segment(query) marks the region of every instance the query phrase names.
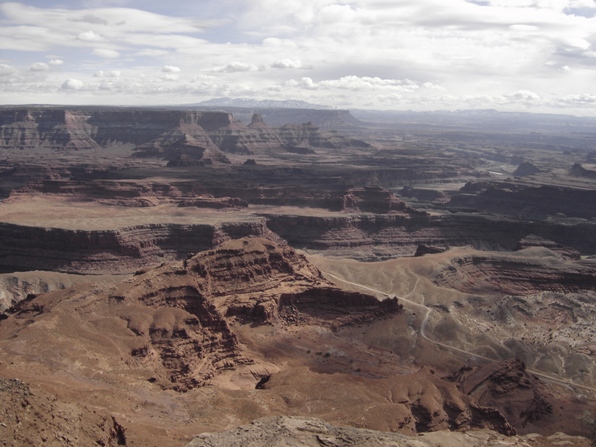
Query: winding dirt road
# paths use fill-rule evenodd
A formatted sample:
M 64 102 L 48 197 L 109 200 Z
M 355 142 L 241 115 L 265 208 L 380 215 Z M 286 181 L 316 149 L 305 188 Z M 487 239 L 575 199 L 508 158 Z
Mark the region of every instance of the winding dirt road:
M 395 296 L 400 300 L 412 306 L 424 309 L 426 313 L 421 324 L 419 331 L 421 337 L 433 344 L 477 358 L 489 361 L 496 361 L 496 360 L 440 342 L 431 338 L 426 335 L 426 329 L 431 313 L 434 310 L 424 304 L 424 294 L 421 294 L 422 298 L 422 303 L 415 302 L 407 298 L 414 294 L 422 277 L 411 271 L 409 272 L 416 277 L 416 281 L 412 290 L 402 296 L 387 293 L 377 289 L 361 284 L 349 281 L 328 272 L 322 271 L 323 274 L 329 277 L 362 289 L 370 291 L 384 296 L 390 298 Z M 578 384 L 568 380 L 556 378 L 542 372 L 533 369 L 527 368 L 528 372 L 546 380 L 556 383 L 560 385 L 569 386 L 591 391 L 596 393 L 596 388 Z

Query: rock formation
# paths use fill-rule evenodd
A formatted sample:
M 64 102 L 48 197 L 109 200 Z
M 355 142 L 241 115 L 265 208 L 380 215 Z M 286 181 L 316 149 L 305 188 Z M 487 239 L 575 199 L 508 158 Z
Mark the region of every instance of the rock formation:
M 216 224 L 146 224 L 106 230 L 74 230 L 59 228 L 46 228 L 0 223 L 0 230 L 3 236 L 3 249 L 0 258 L 0 272 L 9 272 L 29 270 L 48 270 L 77 273 L 122 272 L 130 272 L 147 265 L 156 265 L 166 260 L 183 259 L 191 252 L 199 252 L 216 246 L 226 240 L 247 236 L 260 236 L 269 237 L 273 240 L 279 240 L 278 236 L 272 234 L 267 228 L 263 217 L 247 220 L 238 220 Z M 191 206 L 202 206 L 200 199 L 182 203 Z M 224 200 L 221 205 L 229 205 Z
M 539 420 L 543 417 L 552 413 L 552 396 L 549 396 L 544 384 L 535 376 L 527 372 L 524 363 L 517 359 L 499 363 L 490 363 L 480 367 L 472 368 L 468 367 L 460 369 L 451 379 L 458 384 L 464 393 L 474 397 L 476 401 L 482 405 L 498 408 L 515 427 L 525 427 L 530 423 Z
M 583 290 L 596 290 L 596 262 L 589 260 L 572 261 L 563 259 L 554 252 L 547 249 L 533 248 L 528 250 L 509 254 L 492 253 L 488 255 L 473 255 L 451 259 L 449 264 L 434 276 L 434 282 L 439 285 L 449 287 L 468 293 L 477 293 L 489 290 L 520 296 L 529 295 L 542 291 L 566 293 L 579 292 Z
M 542 172 L 542 171 L 530 162 L 522 162 L 514 172 L 513 175 L 518 177 L 522 177 L 534 175 L 539 173 Z
M 365 212 L 381 214 L 396 212 L 402 212 L 406 210 L 406 205 L 402 202 L 390 192 L 379 186 L 368 186 L 370 187 L 356 188 L 348 190 L 342 199 L 342 208 L 347 211 L 356 212 L 360 211 Z
M 491 431 L 483 430 L 465 433 L 442 431 L 420 434 L 414 438 L 399 434 L 355 428 L 334 426 L 319 419 L 300 417 L 282 417 L 260 418 L 249 425 L 245 425 L 220 433 L 204 433 L 196 438 L 185 447 L 319 447 L 324 446 L 343 447 L 354 446 L 363 447 L 367 446 L 384 447 L 496 447 L 504 445 L 510 445 L 518 447 L 542 447 L 560 445 L 566 445 L 570 447 L 589 447 L 590 441 L 586 438 L 558 434 L 547 437 L 532 435 L 521 437 L 500 435 Z
M 474 188 L 470 187 L 461 188 L 466 194 L 453 196 L 448 207 L 482 210 L 514 217 L 522 217 L 526 219 L 544 219 L 550 216 L 564 215 L 568 217 L 575 217 L 589 219 L 596 215 L 596 191 L 592 189 L 584 189 L 565 187 L 547 186 L 529 187 L 505 183 L 491 185 L 476 194 L 467 194 Z
M 109 416 L 106 412 L 94 410 L 87 407 L 67 403 L 57 402 L 55 397 L 43 391 L 32 392 L 29 386 L 17 379 L 0 379 L 0 445 L 25 446 L 50 445 L 63 447 L 75 445 L 98 445 L 109 446 L 126 445 L 126 432 L 116 417 Z
M 343 147 L 368 147 L 364 142 L 321 132 L 311 124 L 288 124 L 278 128 L 269 128 L 258 114 L 250 125 L 245 126 L 228 113 L 218 112 L 177 111 L 173 110 L 86 108 L 82 107 L 75 109 L 49 108 L 25 108 L 0 110 L 0 149 L 26 149 L 79 150 L 98 149 L 116 144 L 132 145 L 137 148 L 136 157 L 159 157 L 168 160 L 171 166 L 205 165 L 214 162 L 228 163 L 227 159 L 221 151 L 232 153 L 249 154 L 266 151 L 284 151 L 310 153 L 314 148 L 337 149 Z
M 155 371 L 160 382 L 180 391 L 202 385 L 220 371 L 251 361 L 241 355 L 236 337 L 227 323 L 228 318 L 265 323 L 279 320 L 292 321 L 287 309 L 291 307 L 317 320 L 331 320 L 338 325 L 358 323 L 402 311 L 396 300 L 381 302 L 370 296 L 340 290 L 323 280 L 321 274 L 290 248 L 265 239 L 251 238 L 227 241 L 215 250 L 203 252 L 178 264 L 163 267 L 140 274 L 132 281 L 123 283 L 102 298 L 81 297 L 94 303 L 96 313 L 125 322 L 127 336 L 123 341 L 128 348 L 131 363 Z M 65 294 L 55 293 L 38 298 L 29 297 L 7 311 L 7 315 L 15 315 L 12 323 L 16 328 L 25 317 L 48 312 L 55 307 L 69 309 Z M 89 318 L 85 310 L 67 317 L 74 320 Z

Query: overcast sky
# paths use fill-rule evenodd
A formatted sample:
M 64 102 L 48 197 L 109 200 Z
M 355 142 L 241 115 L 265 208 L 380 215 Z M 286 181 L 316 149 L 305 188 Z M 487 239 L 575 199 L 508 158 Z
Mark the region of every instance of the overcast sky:
M 262 99 L 296 99 L 344 108 L 404 109 L 424 110 L 486 108 L 596 115 L 596 2 L 592 0 L 253 0 L 143 0 L 31 0 L 20 2 L 0 2 L 0 102 L 6 104 L 29 103 L 105 104 L 135 105 L 191 103 L 222 96 Z

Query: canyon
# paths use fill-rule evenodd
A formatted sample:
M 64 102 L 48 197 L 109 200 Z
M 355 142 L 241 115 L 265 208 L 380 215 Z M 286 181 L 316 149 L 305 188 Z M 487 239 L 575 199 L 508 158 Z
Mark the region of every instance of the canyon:
M 373 441 L 381 445 L 537 445 L 588 445 L 593 432 L 586 415 L 593 414 L 596 394 L 596 349 L 593 322 L 596 315 L 596 241 L 592 167 L 596 124 L 582 119 L 543 117 L 517 117 L 525 126 L 515 126 L 507 114 L 399 115 L 354 111 L 222 107 L 144 108 L 0 107 L 0 409 L 6 422 L 0 432 L 13 445 L 272 445 L 281 436 L 304 445 L 348 445 Z

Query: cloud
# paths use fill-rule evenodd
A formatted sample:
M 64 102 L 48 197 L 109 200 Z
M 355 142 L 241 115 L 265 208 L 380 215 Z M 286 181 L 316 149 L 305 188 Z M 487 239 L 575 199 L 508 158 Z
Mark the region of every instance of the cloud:
M 285 69 L 297 69 L 302 68 L 302 64 L 300 60 L 282 59 L 281 59 L 274 61 L 271 65 L 272 68 Z
M 48 63 L 51 65 L 58 66 L 56 65 L 61 65 L 65 62 L 63 60 L 59 59 L 51 59 Z
M 100 35 L 90 30 L 80 33 L 77 37 L 77 39 L 84 41 L 89 41 L 93 42 L 104 41 L 105 39 Z
M 120 54 L 117 50 L 107 49 L 97 48 L 93 50 L 93 54 L 103 58 L 117 58 L 121 55 Z
M 60 89 L 63 90 L 78 90 L 84 87 L 85 84 L 81 81 L 76 79 L 67 79 L 62 85 Z
M 40 62 L 39 62 L 32 64 L 29 68 L 30 71 L 38 72 L 47 71 L 51 68 L 50 67 L 47 63 Z
M 310 77 L 305 77 L 298 81 L 289 80 L 289 85 L 296 86 L 308 89 L 337 89 L 359 91 L 366 91 L 387 90 L 405 92 L 412 92 L 419 88 L 418 84 L 410 80 L 382 79 L 378 77 L 362 77 L 351 75 L 353 76 L 345 76 L 338 79 L 330 80 L 325 80 L 315 83 Z
M 596 94 L 572 94 L 570 95 L 566 95 L 559 99 L 560 102 L 568 104 L 577 105 L 596 105 Z
M 16 73 L 17 70 L 14 68 L 8 65 L 4 64 L 0 64 L 0 77 L 10 76 L 11 75 L 15 73 Z
M 117 70 L 114 70 L 109 72 L 105 72 L 102 70 L 99 71 L 93 74 L 93 77 L 119 77 L 121 76 L 121 72 Z
M 214 71 L 219 72 L 231 73 L 238 72 L 242 72 L 255 71 L 259 69 L 256 66 L 252 64 L 241 62 L 231 62 L 224 66 L 216 68 Z
M 427 89 L 443 91 L 446 90 L 443 86 L 435 84 L 431 82 L 426 82 L 422 84 L 422 88 L 423 87 Z
M 502 107 L 512 109 L 535 110 L 580 108 L 587 111 L 596 106 L 586 95 L 596 94 L 592 78 L 596 63 L 596 2 L 589 0 L 402 0 L 287 0 L 282 8 L 272 0 L 241 1 L 236 8 L 210 0 L 207 7 L 177 3 L 175 14 L 156 2 L 134 2 L 130 0 L 98 0 L 46 2 L 50 7 L 27 6 L 45 4 L 39 0 L 0 3 L 0 51 L 2 55 L 3 96 L 36 103 L 44 91 L 55 92 L 66 77 L 86 81 L 79 90 L 86 98 L 104 100 L 154 103 L 158 101 L 179 103 L 191 94 L 204 95 L 245 93 L 264 98 L 292 98 L 331 105 L 424 108 Z M 180 67 L 193 76 L 215 74 L 214 78 L 189 78 L 173 68 Z M 45 61 L 49 70 L 31 71 L 35 61 Z M 122 75 L 112 77 L 111 63 L 116 61 Z M 58 66 L 69 74 L 57 80 Z
M 164 50 L 150 49 L 144 49 L 134 54 L 137 56 L 142 56 L 159 57 L 168 54 L 168 52 Z
M 87 14 L 80 18 L 74 18 L 70 20 L 77 22 L 82 22 L 97 25 L 107 25 L 110 23 L 105 19 L 92 14 Z
M 524 90 L 520 90 L 512 94 L 508 94 L 504 95 L 506 99 L 507 98 L 513 101 L 527 102 L 530 101 L 536 101 L 542 99 L 539 95 L 531 91 Z

